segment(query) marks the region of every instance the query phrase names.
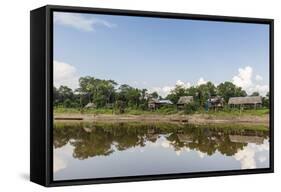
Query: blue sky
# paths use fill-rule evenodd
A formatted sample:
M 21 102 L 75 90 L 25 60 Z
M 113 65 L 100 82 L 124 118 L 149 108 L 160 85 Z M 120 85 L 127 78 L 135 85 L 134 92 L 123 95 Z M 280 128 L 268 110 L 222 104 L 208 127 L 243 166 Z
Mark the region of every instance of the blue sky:
M 54 16 L 54 79 L 55 85 L 65 84 L 73 88 L 77 87 L 77 78 L 88 75 L 103 79 L 112 79 L 121 84 L 127 84 L 140 88 L 147 88 L 151 91 L 157 91 L 164 97 L 176 84 L 187 87 L 204 83 L 210 80 L 216 84 L 226 81 L 231 81 L 237 85 L 243 87 L 249 94 L 254 91 L 258 91 L 263 94 L 268 91 L 269 75 L 269 26 L 264 24 L 252 24 L 223 22 L 184 20 L 152 18 L 88 14 L 66 13 L 56 12 Z

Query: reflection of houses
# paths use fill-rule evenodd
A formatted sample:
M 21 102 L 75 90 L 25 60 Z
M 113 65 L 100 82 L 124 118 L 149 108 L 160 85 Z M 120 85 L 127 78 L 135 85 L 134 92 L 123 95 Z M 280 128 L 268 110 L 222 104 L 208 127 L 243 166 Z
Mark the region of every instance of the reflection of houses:
M 180 97 L 177 103 L 177 106 L 180 110 L 180 108 L 184 108 L 184 105 L 185 107 L 188 103 L 189 104 L 193 102 L 193 96 L 183 96 L 181 97 Z
M 230 105 L 232 107 L 252 107 L 254 108 L 261 107 L 262 103 L 262 97 L 260 96 L 252 96 L 248 97 L 233 97 L 229 98 L 228 105 Z
M 88 133 L 91 133 L 92 131 L 92 129 L 87 127 L 83 127 L 83 130 Z
M 147 139 L 148 140 L 154 142 L 158 139 L 159 135 L 158 137 L 158 134 L 148 134 L 146 135 Z
M 174 104 L 169 100 L 160 100 L 153 98 L 151 98 L 148 102 L 148 108 L 151 109 L 155 109 L 153 110 L 157 109 L 162 106 L 170 105 Z
M 149 128 L 147 131 L 148 134 L 152 134 L 156 133 L 155 129 L 153 128 Z
M 88 109 L 92 108 L 96 108 L 96 105 L 93 103 L 89 102 L 84 108 Z
M 208 106 L 208 108 L 214 108 L 212 109 L 222 108 L 224 104 L 224 100 L 223 98 L 219 96 L 214 96 L 216 97 L 212 97 L 207 100 Z
M 186 144 L 194 142 L 193 141 L 193 139 L 191 135 L 181 134 L 177 134 L 177 136 L 180 142 L 185 143 Z
M 230 140 L 231 142 L 240 143 L 249 143 L 262 144 L 263 142 L 263 137 L 253 136 L 236 135 L 229 135 Z
M 158 135 L 156 129 L 154 128 L 148 128 L 147 131 L 147 135 L 146 133 L 147 140 L 154 142 L 158 139 Z

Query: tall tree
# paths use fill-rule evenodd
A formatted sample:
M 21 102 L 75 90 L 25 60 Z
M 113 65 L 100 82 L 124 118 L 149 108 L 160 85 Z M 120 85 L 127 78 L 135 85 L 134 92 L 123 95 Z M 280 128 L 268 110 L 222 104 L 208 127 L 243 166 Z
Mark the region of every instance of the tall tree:
M 250 95 L 253 96 L 260 96 L 259 92 L 254 92 Z
M 231 82 L 227 81 L 223 83 L 222 83 L 217 86 L 218 95 L 222 96 L 227 103 L 230 97 L 232 97 L 247 96 L 246 90 L 245 92 L 241 87 L 238 87 Z

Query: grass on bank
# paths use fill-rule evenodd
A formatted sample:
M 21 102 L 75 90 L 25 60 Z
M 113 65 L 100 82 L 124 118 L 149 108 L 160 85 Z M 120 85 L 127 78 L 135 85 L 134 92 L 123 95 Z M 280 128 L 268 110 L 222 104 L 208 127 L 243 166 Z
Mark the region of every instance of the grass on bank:
M 122 114 L 131 115 L 170 115 L 197 114 L 201 114 L 215 116 L 219 117 L 236 116 L 264 116 L 268 114 L 269 114 L 269 109 L 265 108 L 255 109 L 247 109 L 243 110 L 235 109 L 231 109 L 227 108 L 218 110 L 211 110 L 207 111 L 202 108 L 199 109 L 191 113 L 188 112 L 188 113 L 184 110 L 178 110 L 176 107 L 172 106 L 165 106 L 155 110 L 144 110 L 133 108 L 126 108 L 124 113 Z M 62 113 L 71 114 L 94 114 L 98 115 L 99 114 L 116 115 L 120 114 L 118 110 L 105 108 L 91 109 L 68 108 L 59 107 L 55 107 L 54 110 L 54 114 L 64 114 Z
M 120 123 L 106 122 L 91 122 L 71 121 L 56 121 L 55 123 L 54 121 L 55 128 L 76 127 L 99 128 L 97 127 L 104 128 L 105 128 L 113 130 L 116 128 L 130 129 L 134 128 L 141 129 L 154 129 L 174 131 L 175 130 L 182 129 L 186 130 L 191 129 L 203 129 L 207 128 L 210 129 L 214 131 L 222 131 L 220 130 L 228 131 L 226 130 L 233 131 L 247 131 L 245 130 L 254 131 L 269 131 L 269 127 L 267 125 L 261 124 L 238 124 L 233 123 L 225 124 L 192 124 L 188 123 L 186 124 L 178 123 L 156 122 L 150 123 L 152 122 L 128 122 L 124 123 L 124 122 Z

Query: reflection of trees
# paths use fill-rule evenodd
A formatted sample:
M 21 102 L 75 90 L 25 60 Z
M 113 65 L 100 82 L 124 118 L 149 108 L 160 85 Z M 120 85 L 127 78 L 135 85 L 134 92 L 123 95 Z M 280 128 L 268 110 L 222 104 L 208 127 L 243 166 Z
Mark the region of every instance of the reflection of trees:
M 239 149 L 243 149 L 247 144 L 247 140 L 242 143 L 231 141 L 229 135 L 243 135 L 260 137 L 265 138 L 268 136 L 268 131 L 255 131 L 238 128 L 228 129 L 221 128 L 201 126 L 173 124 L 148 124 L 126 123 L 98 123 L 94 124 L 86 123 L 56 123 L 54 129 L 54 147 L 57 148 L 61 147 L 69 143 L 74 146 L 73 157 L 80 159 L 84 159 L 96 156 L 108 156 L 116 150 L 120 151 L 135 147 L 144 147 L 149 142 L 156 142 L 161 135 L 165 135 L 165 137 L 176 151 L 180 150 L 185 147 L 211 155 L 218 151 L 222 154 L 229 156 L 234 155 Z
M 62 127 L 61 125 L 56 125 L 53 130 L 53 144 L 55 148 L 59 148 L 65 145 L 69 142 L 69 140 L 73 138 L 77 138 L 79 134 L 80 130 L 79 126 L 82 126 L 79 124 L 76 125 L 78 126 L 74 126 L 66 124 Z
M 199 128 L 195 128 L 183 129 L 183 132 L 179 133 L 173 133 L 166 139 L 170 141 L 172 146 L 173 146 L 175 150 L 179 150 L 184 147 L 188 147 L 190 149 L 197 150 L 206 154 L 211 155 L 218 151 L 222 154 L 227 156 L 231 156 L 235 154 L 239 149 L 243 149 L 247 145 L 247 141 L 243 142 L 244 143 L 238 142 L 232 142 L 229 137 L 231 135 L 239 135 L 258 136 L 265 139 L 268 135 L 268 131 L 252 131 L 241 129 L 229 129 L 223 130 L 225 129 L 203 128 Z M 188 136 L 189 141 L 180 140 L 183 136 Z
M 141 146 L 145 146 L 145 143 L 144 132 L 139 131 L 136 127 L 127 127 L 126 124 L 122 123 L 118 123 L 120 124 L 115 124 L 112 130 L 110 132 L 114 134 L 114 138 L 115 146 L 119 151 L 125 150 L 132 147 Z
M 218 145 L 217 150 L 221 152 L 223 154 L 227 156 L 231 156 L 235 154 L 239 149 L 243 149 L 247 144 L 243 143 L 239 143 L 231 142 L 229 138 L 229 135 L 222 135 L 218 141 Z
M 98 129 L 95 134 L 91 133 L 91 134 L 84 132 L 81 135 L 81 139 L 77 139 L 73 141 L 70 141 L 70 144 L 74 146 L 75 148 L 74 147 L 73 157 L 80 159 L 85 159 L 89 157 L 98 156 L 102 155 L 106 156 L 112 153 L 114 149 L 111 149 L 111 145 L 113 140 L 113 136 L 112 135 L 108 133 L 104 133 L 104 132 Z

